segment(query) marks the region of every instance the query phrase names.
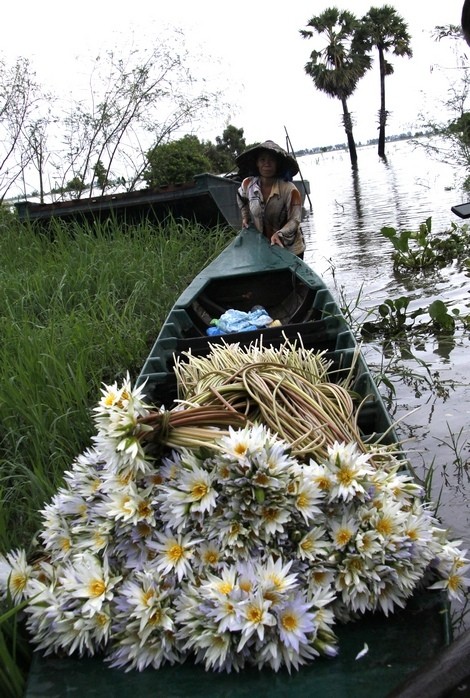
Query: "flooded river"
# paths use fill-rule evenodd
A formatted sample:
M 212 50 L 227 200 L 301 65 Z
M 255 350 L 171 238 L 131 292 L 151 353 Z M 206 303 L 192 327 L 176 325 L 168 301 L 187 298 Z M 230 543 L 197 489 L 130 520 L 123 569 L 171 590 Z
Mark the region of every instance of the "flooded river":
M 393 246 L 380 232 L 384 225 L 398 230 L 417 230 L 422 222 L 431 216 L 433 232 L 442 232 L 449 229 L 452 222 L 459 224 L 466 222 L 451 213 L 451 206 L 467 200 L 458 185 L 464 174 L 456 168 L 437 162 L 410 141 L 388 143 L 386 163 L 377 157 L 375 145 L 358 149 L 358 170 L 352 171 L 347 150 L 299 157 L 302 177 L 310 182 L 312 211 L 306 199 L 306 213 L 303 225 L 307 245 L 306 260 L 325 280 L 342 305 L 348 307 L 358 321 L 385 300 L 405 296 L 410 299 L 409 311 L 428 307 L 433 300 L 440 299 L 463 314 L 470 313 L 470 273 L 456 264 L 424 272 L 394 270 L 392 258 Z M 409 345 L 393 343 L 385 347 L 379 340 L 363 343 L 363 351 L 374 373 L 386 375 L 393 387 L 381 386 L 384 397 L 392 399 L 391 410 L 410 462 L 421 479 L 432 471 L 432 498 L 439 503 L 438 513 L 446 526 L 452 529 L 454 538 L 464 541 L 470 551 L 470 365 L 469 361 L 470 335 L 458 321 L 452 337 L 439 338 L 432 334 L 411 338 Z M 470 625 L 465 603 L 455 609 L 456 632 Z

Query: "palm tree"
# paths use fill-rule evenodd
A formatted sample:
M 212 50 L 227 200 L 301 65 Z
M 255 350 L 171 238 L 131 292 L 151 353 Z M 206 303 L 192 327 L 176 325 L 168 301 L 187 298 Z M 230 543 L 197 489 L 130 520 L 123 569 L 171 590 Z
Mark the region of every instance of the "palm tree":
M 357 153 L 353 133 L 353 123 L 352 116 L 348 109 L 347 100 L 354 92 L 360 79 L 371 66 L 371 58 L 364 52 L 359 43 L 356 51 L 352 45 L 352 40 L 359 26 L 358 20 L 352 13 L 331 7 L 318 16 L 311 18 L 307 24 L 312 30 L 300 30 L 301 37 L 311 38 L 315 33 L 326 36 L 327 44 L 321 51 L 314 50 L 310 55 L 310 59 L 305 66 L 305 72 L 312 77 L 315 87 L 329 95 L 341 100 L 343 111 L 343 123 L 347 138 L 350 157 L 353 164 L 357 163 Z
M 412 51 L 410 47 L 411 38 L 407 30 L 407 24 L 391 5 L 385 5 L 380 8 L 372 7 L 362 19 L 354 41 L 355 50 L 369 52 L 373 47 L 377 48 L 379 56 L 380 80 L 380 97 L 378 153 L 380 157 L 385 157 L 385 130 L 388 114 L 385 104 L 385 77 L 394 73 L 393 65 L 386 60 L 385 54 L 391 50 L 394 55 L 412 57 Z

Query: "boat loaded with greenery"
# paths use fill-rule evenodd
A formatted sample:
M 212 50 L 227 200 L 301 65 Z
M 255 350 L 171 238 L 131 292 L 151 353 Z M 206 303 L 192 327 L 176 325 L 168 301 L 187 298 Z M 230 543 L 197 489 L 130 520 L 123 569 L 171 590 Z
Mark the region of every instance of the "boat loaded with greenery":
M 88 696 L 166 695 L 173 696 L 322 695 L 384 697 L 450 643 L 449 600 L 462 584 L 466 561 L 457 541 L 450 541 L 410 472 L 393 424 L 351 329 L 322 279 L 304 261 L 269 243 L 252 228 L 240 232 L 216 259 L 197 275 L 174 304 L 136 381 L 104 386 L 95 414 L 96 433 L 91 446 L 74 461 L 54 499 L 43 510 L 42 546 L 33 561 L 17 550 L 2 558 L 0 580 L 16 601 L 24 603 L 28 629 L 37 648 L 28 679 L 26 697 L 62 696 L 81 691 Z

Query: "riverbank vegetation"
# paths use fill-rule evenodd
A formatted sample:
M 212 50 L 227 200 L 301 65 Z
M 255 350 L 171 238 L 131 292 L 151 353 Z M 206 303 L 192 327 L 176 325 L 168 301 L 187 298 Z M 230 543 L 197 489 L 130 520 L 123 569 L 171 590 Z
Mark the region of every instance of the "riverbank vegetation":
M 83 227 L 55 225 L 46 233 L 18 223 L 13 217 L 4 216 L 0 222 L 0 254 L 2 261 L 0 285 L 2 299 L 0 361 L 0 549 L 3 553 L 21 546 L 31 549 L 39 524 L 39 511 L 55 492 L 72 460 L 88 446 L 93 427 L 91 409 L 96 404 L 103 383 L 121 379 L 128 373 L 135 380 L 163 321 L 175 299 L 199 269 L 220 252 L 234 232 L 229 229 L 204 230 L 197 225 L 167 221 L 166 226 L 140 225 L 126 230 L 111 223 Z M 0 695 L 21 695 L 24 680 L 20 667 L 27 662 L 29 649 L 18 631 L 14 615 L 5 620 L 0 608 Z
M 355 297 L 351 298 L 344 287 L 339 284 L 333 266 L 331 272 L 342 312 L 360 340 L 377 384 L 392 416 L 400 425 L 402 438 L 413 438 L 415 426 L 409 423 L 406 415 L 400 413 L 400 401 L 409 404 L 445 403 L 458 388 L 460 383 L 457 373 L 436 370 L 430 362 L 426 347 L 434 347 L 435 352 L 445 357 L 457 346 L 464 347 L 468 344 L 470 317 L 468 302 L 453 300 L 452 294 L 443 293 L 426 299 L 419 290 L 440 280 L 444 289 L 450 274 L 468 275 L 470 262 L 470 241 L 468 224 L 459 225 L 451 224 L 449 230 L 434 231 L 430 217 L 414 230 L 397 230 L 391 227 L 382 228 L 381 233 L 389 242 L 392 249 L 390 257 L 399 286 L 407 289 L 408 293 L 386 297 L 378 304 L 367 296 L 366 289 L 360 288 Z M 449 437 L 445 444 L 449 451 L 450 461 L 455 467 L 455 478 L 458 483 L 468 482 L 468 439 L 450 421 L 448 425 Z M 416 461 L 423 483 L 438 481 L 451 466 L 445 463 L 438 467 L 434 461 L 434 452 L 430 448 L 425 459 L 418 457 Z M 470 600 L 466 600 L 463 609 L 455 610 L 456 626 L 460 627 L 468 616 Z M 438 503 L 441 495 L 435 490 L 431 500 Z M 412 284 L 400 283 L 400 279 L 413 279 Z

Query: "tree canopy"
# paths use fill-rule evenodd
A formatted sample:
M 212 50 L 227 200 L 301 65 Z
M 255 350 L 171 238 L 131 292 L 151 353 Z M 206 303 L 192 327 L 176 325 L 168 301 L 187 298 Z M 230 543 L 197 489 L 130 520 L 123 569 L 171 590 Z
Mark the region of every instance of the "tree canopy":
M 192 181 L 194 175 L 204 172 L 210 172 L 214 174 L 227 174 L 235 169 L 235 159 L 246 147 L 243 129 L 228 124 L 221 137 L 217 135 L 215 145 L 209 141 L 200 141 L 195 135 L 187 135 L 182 138 L 166 144 L 161 144 L 151 149 L 147 154 L 148 166 L 144 173 L 144 179 L 149 187 L 161 186 L 165 184 L 187 182 Z
M 195 135 L 186 135 L 181 139 L 158 146 L 150 150 L 147 154 L 149 166 L 144 173 L 144 179 L 149 187 L 157 187 L 169 184 L 176 184 L 191 181 L 196 173 L 206 172 L 210 170 L 210 162 L 204 153 L 203 145 Z

